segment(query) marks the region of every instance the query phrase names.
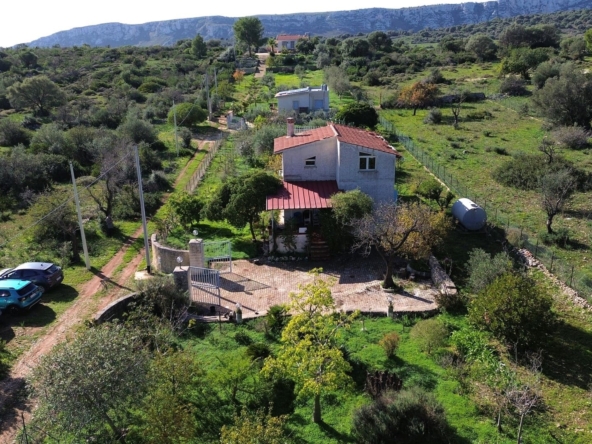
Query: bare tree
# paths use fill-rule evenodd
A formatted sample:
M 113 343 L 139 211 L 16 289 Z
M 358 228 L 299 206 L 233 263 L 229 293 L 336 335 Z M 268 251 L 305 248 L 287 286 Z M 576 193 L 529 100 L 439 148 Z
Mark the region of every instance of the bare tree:
M 87 189 L 90 196 L 97 205 L 98 210 L 103 214 L 105 218 L 112 217 L 113 209 L 116 197 L 123 185 L 133 179 L 133 160 L 131 154 L 131 147 L 126 143 L 122 141 L 116 141 L 108 139 L 103 139 L 96 142 L 93 147 L 95 161 L 100 167 L 99 180 L 97 184 Z
M 557 145 L 554 141 L 550 140 L 546 137 L 544 137 L 541 143 L 538 148 L 539 151 L 545 155 L 547 159 L 547 163 L 550 164 L 554 161 L 559 154 L 559 150 Z
M 542 402 L 542 397 L 540 387 L 540 375 L 542 367 L 542 357 L 540 352 L 535 354 L 530 354 L 528 358 L 530 362 L 530 374 L 527 380 L 521 381 L 515 381 L 514 386 L 507 391 L 507 400 L 519 416 L 519 424 L 517 436 L 517 444 L 521 444 L 524 418 L 536 408 Z
M 462 105 L 466 100 L 468 94 L 464 91 L 456 91 L 454 94 L 455 97 L 451 103 L 451 111 L 453 115 L 453 125 L 456 129 L 459 124 L 460 115 L 462 110 Z
M 548 234 L 554 233 L 552 226 L 553 219 L 558 213 L 562 211 L 564 207 L 570 200 L 578 185 L 578 179 L 571 169 L 565 169 L 548 173 L 541 177 L 539 184 L 541 195 L 541 205 L 547 216 L 546 224 Z
M 438 243 L 445 233 L 447 225 L 445 216 L 442 212 L 435 213 L 426 205 L 405 203 L 399 204 L 393 202 L 379 204 L 371 213 L 353 222 L 355 242 L 353 247 L 354 251 L 360 249 L 366 254 L 370 254 L 373 246 L 385 262 L 386 270 L 383 286 L 388 289 L 394 287 L 394 282 L 392 276 L 395 257 L 400 256 L 415 259 L 428 257 L 432 247 Z

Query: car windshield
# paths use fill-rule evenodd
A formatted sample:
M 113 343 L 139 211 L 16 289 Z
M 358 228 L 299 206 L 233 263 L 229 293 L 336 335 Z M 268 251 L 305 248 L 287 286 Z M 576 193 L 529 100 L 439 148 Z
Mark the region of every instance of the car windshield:
M 34 284 L 30 283 L 29 284 L 22 288 L 18 290 L 17 289 L 17 293 L 20 295 L 18 296 L 24 296 L 35 290 L 36 286 Z
M 57 272 L 60 269 L 55 265 L 51 265 L 51 267 L 46 270 L 45 269 L 45 274 L 49 275 Z

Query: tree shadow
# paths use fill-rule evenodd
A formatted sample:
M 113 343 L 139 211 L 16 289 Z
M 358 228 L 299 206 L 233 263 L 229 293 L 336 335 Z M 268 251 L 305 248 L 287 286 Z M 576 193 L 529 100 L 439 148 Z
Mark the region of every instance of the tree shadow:
M 327 438 L 331 438 L 341 443 L 353 443 L 356 441 L 348 434 L 342 433 L 338 431 L 333 427 L 325 422 L 318 423 L 320 429 L 324 434 Z
M 554 334 L 548 341 L 546 345 L 546 354 L 542 370 L 546 376 L 564 385 L 575 386 L 585 390 L 589 390 L 592 380 L 592 333 L 583 330 L 567 323 L 561 323 Z
M 50 324 L 55 320 L 57 316 L 54 310 L 50 307 L 43 304 L 43 298 L 42 301 L 29 309 L 24 311 L 13 314 L 2 314 L 3 327 L 0 331 L 0 338 L 8 343 L 16 337 L 14 327 L 29 328 L 37 328 L 44 327 Z
M 28 400 L 25 378 L 13 378 L 9 377 L 1 380 L 0 395 L 0 404 L 3 408 L 0 412 L 0 433 L 9 430 L 22 428 L 22 421 L 21 412 L 31 412 L 31 405 Z
M 59 302 L 70 302 L 76 298 L 79 293 L 74 287 L 64 284 L 58 286 L 45 293 L 42 298 L 42 302 L 52 303 Z

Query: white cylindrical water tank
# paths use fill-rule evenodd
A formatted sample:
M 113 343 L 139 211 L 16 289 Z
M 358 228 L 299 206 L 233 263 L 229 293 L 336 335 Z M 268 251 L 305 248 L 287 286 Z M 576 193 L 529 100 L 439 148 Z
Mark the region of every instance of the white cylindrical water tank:
M 452 215 L 467 229 L 473 231 L 480 230 L 486 223 L 487 219 L 486 212 L 478 205 L 469 199 L 466 198 L 462 198 L 455 202 L 452 208 Z

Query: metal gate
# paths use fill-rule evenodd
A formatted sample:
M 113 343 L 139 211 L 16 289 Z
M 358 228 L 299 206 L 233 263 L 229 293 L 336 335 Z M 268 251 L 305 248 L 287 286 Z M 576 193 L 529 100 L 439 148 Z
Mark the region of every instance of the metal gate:
M 221 305 L 220 284 L 220 272 L 214 269 L 197 267 L 189 267 L 190 293 L 190 302 L 214 305 Z
M 204 266 L 211 269 L 217 270 L 221 274 L 232 273 L 232 246 L 231 241 L 221 241 L 219 242 L 204 242 Z

